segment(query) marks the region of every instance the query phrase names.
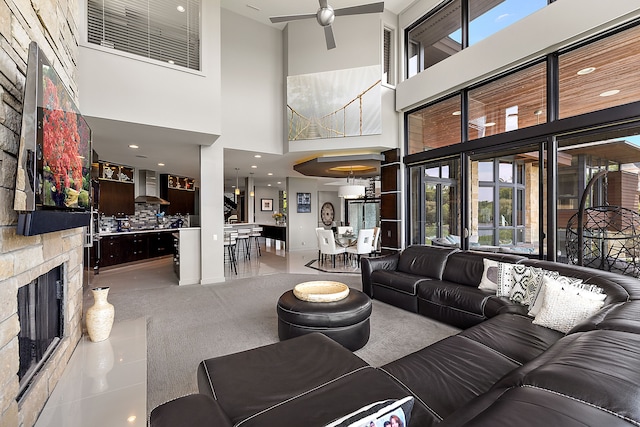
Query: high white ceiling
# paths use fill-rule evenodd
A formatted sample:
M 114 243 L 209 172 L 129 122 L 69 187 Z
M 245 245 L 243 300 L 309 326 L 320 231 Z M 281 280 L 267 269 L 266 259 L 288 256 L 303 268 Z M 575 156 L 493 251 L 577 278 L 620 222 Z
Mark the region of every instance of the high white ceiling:
M 94 148 L 101 159 L 134 167 L 196 178 L 199 178 L 199 145 L 204 135 L 178 130 L 164 129 L 86 117 L 92 129 Z M 284 189 L 287 176 L 304 176 L 293 170 L 293 165 L 301 160 L 299 153 L 277 155 L 226 149 L 224 170 L 225 180 L 225 191 L 230 191 L 231 185 L 235 185 L 236 172 L 235 168 L 239 168 L 240 186 L 243 187 L 242 178 L 254 172 L 253 176 L 259 184 Z M 315 13 L 319 7 L 318 0 L 221 0 L 221 7 L 262 23 L 278 28 L 283 28 L 285 24 L 271 24 L 269 16 Z M 385 0 L 385 9 L 397 14 L 410 5 L 415 0 Z M 335 9 L 359 5 L 376 1 L 358 0 L 329 0 L 329 4 Z M 334 179 L 320 179 L 324 185 L 337 184 L 341 181 Z M 130 144 L 140 145 L 138 149 L 129 148 Z M 305 153 L 305 161 L 313 154 Z M 259 159 L 254 157 L 255 153 L 263 156 Z M 339 155 L 343 153 L 332 152 L 331 155 Z M 258 169 L 252 169 L 251 165 L 257 165 Z M 157 166 L 162 162 L 167 166 Z M 153 146 L 153 150 L 145 149 Z

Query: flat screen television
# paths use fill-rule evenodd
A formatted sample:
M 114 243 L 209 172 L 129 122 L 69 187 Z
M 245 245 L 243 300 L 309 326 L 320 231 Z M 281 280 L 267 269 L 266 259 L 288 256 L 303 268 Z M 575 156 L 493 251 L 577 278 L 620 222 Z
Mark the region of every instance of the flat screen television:
M 31 41 L 24 90 L 22 122 L 14 202 L 14 208 L 18 213 L 17 234 L 33 235 L 89 225 L 91 214 L 91 131 L 62 80 L 37 44 Z

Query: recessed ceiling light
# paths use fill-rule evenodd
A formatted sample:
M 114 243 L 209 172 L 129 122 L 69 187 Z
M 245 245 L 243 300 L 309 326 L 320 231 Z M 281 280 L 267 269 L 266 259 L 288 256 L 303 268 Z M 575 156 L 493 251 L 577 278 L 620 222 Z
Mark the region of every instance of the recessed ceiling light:
M 270 172 L 266 175 L 270 176 L 273 176 L 273 173 Z
M 577 75 L 584 75 L 589 74 L 596 70 L 596 67 L 589 67 L 582 69 L 577 72 Z
M 599 96 L 604 97 L 612 96 L 617 94 L 621 91 L 619 90 L 608 90 L 610 91 L 606 91 L 600 94 Z
M 165 164 L 163 163 L 159 163 L 156 165 L 161 166 L 165 166 Z
M 263 157 L 259 154 L 254 155 L 255 158 L 259 158 Z
M 461 115 L 461 111 L 457 110 L 456 112 L 455 110 L 452 114 L 452 115 L 457 116 Z
M 170 64 L 174 64 L 176 63 L 172 60 L 171 60 L 166 61 Z
M 134 415 L 127 417 L 127 421 L 130 423 L 132 423 L 138 418 Z
M 133 144 L 131 144 L 127 147 L 134 149 L 138 149 L 139 147 L 140 146 Z
M 278 181 L 277 184 L 281 184 L 281 181 Z
M 178 11 L 182 13 L 186 11 L 184 10 L 186 10 L 184 6 L 180 5 L 178 5 L 177 8 Z
M 492 127 L 496 125 L 496 123 L 494 122 L 487 122 L 486 124 L 485 122 L 485 127 Z
M 271 187 L 271 184 L 267 184 L 268 187 Z
M 257 167 L 257 165 L 252 165 L 251 168 L 256 169 Z

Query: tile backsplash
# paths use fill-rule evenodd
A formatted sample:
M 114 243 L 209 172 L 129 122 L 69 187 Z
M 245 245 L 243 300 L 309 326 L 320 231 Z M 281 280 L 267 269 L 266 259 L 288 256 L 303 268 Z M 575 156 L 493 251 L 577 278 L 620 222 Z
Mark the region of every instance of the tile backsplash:
M 172 224 L 182 221 L 181 227 L 190 227 L 190 221 L 189 215 L 168 215 L 160 212 L 158 204 L 145 204 L 137 203 L 135 206 L 135 214 L 126 216 L 124 220 L 120 220 L 122 231 L 131 231 L 158 228 L 159 229 L 168 228 L 172 228 Z M 108 216 L 100 215 L 99 232 L 118 232 L 118 220 L 113 216 Z

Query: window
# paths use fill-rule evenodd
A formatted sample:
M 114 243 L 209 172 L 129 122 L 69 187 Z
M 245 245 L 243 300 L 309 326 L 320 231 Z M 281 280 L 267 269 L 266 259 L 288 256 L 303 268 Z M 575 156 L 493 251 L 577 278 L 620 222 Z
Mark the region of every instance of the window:
M 407 61 L 408 78 L 460 51 L 462 47 L 461 42 L 454 37 L 461 30 L 461 8 L 462 0 L 454 0 L 426 18 L 418 25 L 407 32 L 408 50 Z
M 547 0 L 486 0 L 481 1 L 463 0 L 450 0 L 442 3 L 440 7 L 430 12 L 426 15 L 407 31 L 407 54 L 406 59 L 407 79 L 464 49 L 484 39 L 547 5 Z M 467 29 L 468 40 L 463 39 L 463 29 Z M 466 17 L 464 11 L 468 11 Z
M 382 83 L 393 86 L 395 83 L 395 48 L 394 50 L 395 43 L 394 30 L 385 27 L 383 31 L 383 74 Z
M 546 63 L 542 62 L 488 83 L 469 91 L 469 114 L 468 131 L 470 140 L 531 126 L 546 123 Z
M 637 65 L 640 60 L 640 48 L 638 42 L 640 38 L 640 25 L 626 30 L 563 54 L 559 55 L 559 117 L 564 118 L 640 100 L 640 87 L 637 83 L 640 79 L 640 69 Z
M 409 137 L 408 142 L 408 154 L 412 154 L 461 142 L 461 98 L 459 95 L 451 98 L 440 101 L 409 114 L 407 120 L 408 133 Z
M 200 70 L 200 0 L 184 0 L 180 3 L 164 0 L 88 0 L 88 42 L 97 45 L 197 70 Z

